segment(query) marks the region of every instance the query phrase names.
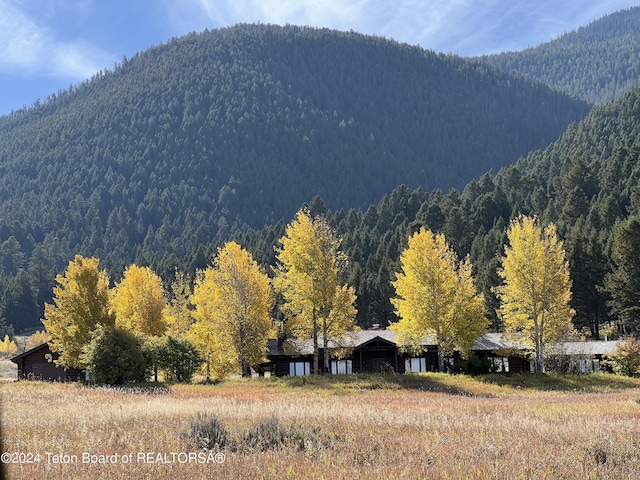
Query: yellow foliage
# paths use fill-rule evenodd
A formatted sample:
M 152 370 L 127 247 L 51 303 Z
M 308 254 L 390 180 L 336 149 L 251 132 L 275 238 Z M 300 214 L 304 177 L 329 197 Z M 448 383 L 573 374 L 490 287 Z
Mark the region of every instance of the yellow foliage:
M 116 318 L 116 325 L 139 334 L 154 336 L 161 336 L 166 332 L 169 312 L 161 278 L 148 267 L 139 267 L 131 264 L 124 272 L 123 279 L 116 285 L 112 300 L 112 308 Z
M 46 331 L 37 331 L 28 337 L 26 345 L 26 350 L 30 350 L 30 349 L 40 345 L 45 342 L 49 341 L 51 337 Z
M 5 335 L 4 340 L 0 342 L 0 357 L 11 357 L 17 354 L 18 348 L 14 341 L 9 338 L 9 335 Z
M 81 357 L 91 339 L 91 335 L 97 327 L 102 326 L 109 327 L 114 325 L 114 318 L 109 309 L 110 292 L 109 287 L 109 279 L 106 273 L 98 270 L 99 259 L 95 258 L 86 259 L 80 255 L 76 255 L 74 260 L 70 262 L 64 275 L 57 275 L 56 280 L 57 284 L 53 290 L 53 304 L 45 304 L 45 309 L 43 323 L 47 332 L 51 337 L 49 344 L 51 351 L 61 354 L 56 363 L 65 367 L 74 367 L 81 368 L 85 366 Z
M 195 322 L 190 329 L 190 337 L 197 347 L 210 368 L 210 373 L 217 378 L 222 378 L 233 372 L 248 373 L 250 366 L 260 364 L 264 359 L 268 339 L 272 332 L 271 310 L 275 302 L 270 280 L 250 254 L 235 242 L 229 242 L 219 249 L 212 266 L 197 272 L 192 302 L 196 309 L 192 312 Z
M 539 373 L 544 372 L 544 362 L 543 351 L 547 344 L 558 340 L 573 329 L 572 320 L 575 313 L 569 304 L 571 297 L 571 282 L 568 265 L 562 243 L 557 237 L 555 226 L 551 224 L 542 230 L 537 218 L 522 215 L 513 220 L 507 233 L 509 245 L 505 247 L 505 254 L 502 260 L 502 268 L 497 272 L 505 283 L 494 290 L 501 302 L 498 312 L 504 323 L 507 332 L 516 332 L 523 336 L 523 340 L 536 350 L 536 368 Z
M 397 296 L 391 300 L 401 320 L 389 327 L 396 333 L 399 344 L 405 345 L 408 350 L 417 351 L 421 350 L 421 340 L 428 335 L 434 335 L 442 354 L 450 354 L 457 351 L 466 356 L 478 336 L 486 332 L 488 323 L 485 314 L 484 300 L 477 291 L 471 275 L 471 264 L 468 258 L 459 263 L 455 253 L 448 245 L 443 234 L 434 235 L 431 231 L 422 228 L 408 239 L 408 247 L 400 254 L 401 269 L 393 283 Z
M 281 247 L 277 249 L 278 264 L 274 281 L 275 288 L 285 298 L 282 310 L 287 320 L 286 326 L 288 331 L 298 338 L 313 338 L 315 363 L 318 357 L 319 336 L 323 338 L 326 368 L 330 352 L 328 345 L 330 339 L 338 341 L 356 328 L 355 289 L 341 284 L 339 279 L 341 268 L 346 262 L 346 258 L 339 249 L 340 241 L 322 216 L 312 219 L 308 211 L 300 210 L 292 223 L 288 225 L 284 236 L 280 239 Z
M 191 302 L 190 297 L 191 293 L 189 283 L 183 272 L 176 270 L 175 279 L 171 286 L 172 292 L 172 297 L 169 303 L 168 328 L 168 333 L 180 337 L 186 335 L 190 329 L 193 322 L 193 318 L 191 314 Z

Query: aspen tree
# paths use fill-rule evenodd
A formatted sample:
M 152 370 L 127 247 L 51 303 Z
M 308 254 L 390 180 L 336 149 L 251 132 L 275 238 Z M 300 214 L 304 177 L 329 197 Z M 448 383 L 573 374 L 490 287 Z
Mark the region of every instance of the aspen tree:
M 524 342 L 535 349 L 535 373 L 545 373 L 544 350 L 548 344 L 557 341 L 565 334 L 573 329 L 572 320 L 575 313 L 569 304 L 571 297 L 571 282 L 568 264 L 562 242 L 558 240 L 555 227 L 552 223 L 542 230 L 537 218 L 521 215 L 512 221 L 507 232 L 508 243 L 502 261 L 502 267 L 497 271 L 504 283 L 494 289 L 501 304 L 497 312 L 503 320 L 507 332 L 516 333 L 522 335 Z
M 148 267 L 140 267 L 136 265 L 130 265 L 124 272 L 122 280 L 116 284 L 112 300 L 112 307 L 116 317 L 116 325 L 137 334 L 160 337 L 167 331 L 168 311 L 168 306 L 161 278 Z
M 80 255 L 76 255 L 74 260 L 70 262 L 64 275 L 57 275 L 56 280 L 57 284 L 53 290 L 53 304 L 45 304 L 44 318 L 42 322 L 47 332 L 51 337 L 49 344 L 51 351 L 59 354 L 56 364 L 65 367 L 86 368 L 85 362 L 82 357 L 92 337 L 93 332 L 100 326 L 107 327 L 113 327 L 116 319 L 110 310 L 110 300 L 109 279 L 105 271 L 98 270 L 99 259 L 95 258 L 86 259 Z
M 250 375 L 250 368 L 264 361 L 268 339 L 272 330 L 272 322 L 270 314 L 275 302 L 270 280 L 250 254 L 235 242 L 229 242 L 219 249 L 212 266 L 197 272 L 192 301 L 195 308 L 192 314 L 195 319 L 190 335 L 207 364 L 207 377 L 212 373 L 220 379 L 234 371 L 240 371 L 244 377 Z
M 389 327 L 397 334 L 398 343 L 405 345 L 410 350 L 417 351 L 421 350 L 421 342 L 427 335 L 433 335 L 438 343 L 439 369 L 443 369 L 443 356 L 452 354 L 456 351 L 466 357 L 478 336 L 486 332 L 488 322 L 486 318 L 483 298 L 477 291 L 471 273 L 471 264 L 468 258 L 459 263 L 455 253 L 448 245 L 443 234 L 436 235 L 423 227 L 409 238 L 408 247 L 400 254 L 401 271 L 396 274 L 396 280 L 392 282 L 397 295 L 392 301 L 400 320 Z
M 340 282 L 341 269 L 347 260 L 340 250 L 340 241 L 322 216 L 312 217 L 308 211 L 300 210 L 293 222 L 287 226 L 285 234 L 280 240 L 281 247 L 277 248 L 277 264 L 274 282 L 276 289 L 283 297 L 284 303 L 281 309 L 287 320 L 286 326 L 289 332 L 300 338 L 311 338 L 313 342 L 314 361 L 313 373 L 320 373 L 319 358 L 320 337 L 322 337 L 324 353 L 324 370 L 329 372 L 330 347 L 329 343 L 330 339 L 338 340 L 356 328 L 355 320 L 356 310 L 354 305 L 356 297 L 354 289 Z

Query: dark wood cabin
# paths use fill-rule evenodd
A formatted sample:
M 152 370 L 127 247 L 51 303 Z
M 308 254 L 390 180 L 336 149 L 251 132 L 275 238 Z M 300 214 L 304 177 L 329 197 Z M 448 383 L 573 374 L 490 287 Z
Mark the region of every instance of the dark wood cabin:
M 476 372 L 479 373 L 487 373 L 491 371 L 499 373 L 527 373 L 532 371 L 531 361 L 529 357 L 530 352 L 524 346 L 510 340 L 506 339 L 502 333 L 488 333 L 479 337 L 474 343 L 471 350 L 479 359 L 486 360 L 487 372 Z
M 437 371 L 437 347 L 431 339 L 425 339 L 422 353 L 415 355 L 404 354 L 395 342 L 395 336 L 392 331 L 384 329 L 372 329 L 355 332 L 342 346 L 330 341 L 331 348 L 345 348 L 349 353 L 341 358 L 331 358 L 330 373 L 334 374 L 395 372 L 397 373 Z M 269 340 L 267 355 L 269 361 L 271 374 L 277 376 L 297 376 L 311 373 L 313 366 L 313 345 L 310 339 L 302 341 L 281 338 Z M 321 371 L 323 368 L 324 351 L 322 346 L 319 350 Z
M 348 354 L 342 358 L 331 358 L 330 374 L 367 373 L 386 372 L 405 373 L 429 372 L 438 370 L 438 347 L 433 337 L 423 338 L 421 354 L 412 355 L 402 351 L 401 346 L 396 343 L 394 331 L 386 329 L 360 330 L 341 340 L 341 344 L 331 341 L 330 348 L 342 348 Z M 488 333 L 478 337 L 471 350 L 476 362 L 464 360 L 457 354 L 451 357 L 443 358 L 446 370 L 454 372 L 463 371 L 474 374 L 494 372 L 510 374 L 515 373 L 527 373 L 532 371 L 532 351 L 521 342 L 505 336 L 501 333 Z M 310 374 L 313 366 L 313 349 L 312 340 L 280 339 L 269 341 L 267 354 L 268 362 L 262 366 L 274 376 L 294 376 Z M 598 371 L 602 368 L 600 363 L 601 359 L 615 350 L 616 342 L 566 342 L 555 346 L 555 357 L 559 358 L 567 365 L 566 370 L 576 373 L 589 373 Z M 321 372 L 323 368 L 323 350 L 321 346 L 319 359 Z
M 66 370 L 62 367 L 57 365 L 52 361 L 58 359 L 59 355 L 58 353 L 51 352 L 48 343 L 44 343 L 10 359 L 18 368 L 17 376 L 18 380 L 27 379 L 32 380 L 55 381 L 65 381 L 69 382 L 78 381 L 84 379 L 85 373 L 81 370 L 72 368 Z

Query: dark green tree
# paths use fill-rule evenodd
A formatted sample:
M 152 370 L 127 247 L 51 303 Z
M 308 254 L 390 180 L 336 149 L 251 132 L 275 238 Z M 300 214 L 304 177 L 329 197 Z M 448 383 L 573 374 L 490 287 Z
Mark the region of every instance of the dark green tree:
M 101 328 L 97 332 L 89 344 L 84 359 L 91 377 L 91 381 L 97 384 L 119 385 L 145 381 L 146 373 L 148 364 L 138 339 L 132 333 L 120 328 Z
M 190 383 L 195 373 L 203 362 L 194 344 L 187 339 L 175 337 L 168 335 L 163 338 L 160 347 L 159 366 L 165 374 L 165 380 L 170 383 Z
M 609 296 L 608 304 L 611 314 L 619 320 L 622 333 L 633 333 L 640 332 L 640 218 L 632 217 L 617 225 L 614 231 L 611 257 L 614 265 L 613 271 L 605 276 L 604 283 L 604 290 Z

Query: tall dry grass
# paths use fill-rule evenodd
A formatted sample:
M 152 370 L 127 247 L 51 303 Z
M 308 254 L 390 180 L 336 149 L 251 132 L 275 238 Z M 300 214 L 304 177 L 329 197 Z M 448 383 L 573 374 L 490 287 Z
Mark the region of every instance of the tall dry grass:
M 234 380 L 215 385 L 174 386 L 147 391 L 106 389 L 34 382 L 3 383 L 2 388 L 2 430 L 5 452 L 40 453 L 40 463 L 6 465 L 10 479 L 57 478 L 93 479 L 98 478 L 338 478 L 501 478 L 640 478 L 640 381 L 615 384 L 603 380 L 573 381 L 571 390 L 563 391 L 465 377 L 428 374 L 420 377 L 351 377 L 347 379 Z M 218 420 L 226 438 L 223 464 L 220 457 L 199 457 L 207 463 L 179 462 L 201 451 L 191 435 L 195 419 L 204 415 Z M 82 453 L 94 455 L 93 460 L 117 458 L 117 464 L 82 463 Z M 78 463 L 52 463 L 54 453 L 78 458 Z M 158 460 L 157 453 L 174 463 L 144 463 L 141 458 Z M 122 465 L 121 458 L 131 454 L 132 461 Z

